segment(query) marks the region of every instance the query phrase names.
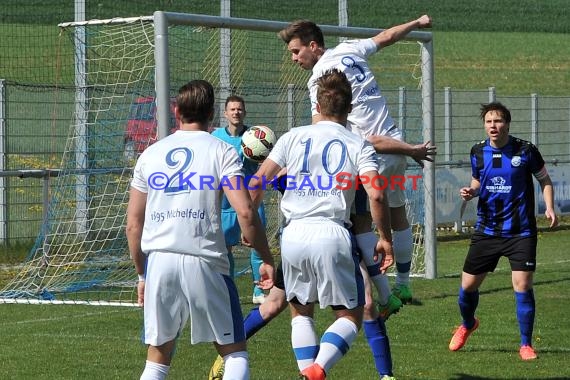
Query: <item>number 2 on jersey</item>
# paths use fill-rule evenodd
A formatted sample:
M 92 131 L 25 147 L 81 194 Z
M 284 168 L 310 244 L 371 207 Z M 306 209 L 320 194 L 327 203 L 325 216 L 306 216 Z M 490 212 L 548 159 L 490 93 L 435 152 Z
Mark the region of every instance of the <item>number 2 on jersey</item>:
M 185 147 L 179 147 L 169 151 L 165 158 L 166 163 L 170 169 L 177 169 L 175 173 L 170 176 L 168 180 L 168 186 L 165 187 L 164 192 L 173 194 L 171 193 L 187 192 L 189 188 L 188 184 L 183 184 L 181 183 L 184 176 L 184 172 L 188 169 L 192 162 L 193 154 L 191 150 Z

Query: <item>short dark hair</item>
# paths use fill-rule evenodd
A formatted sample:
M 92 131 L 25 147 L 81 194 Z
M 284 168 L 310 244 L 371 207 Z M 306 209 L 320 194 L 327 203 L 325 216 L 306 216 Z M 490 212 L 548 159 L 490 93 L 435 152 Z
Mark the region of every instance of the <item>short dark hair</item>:
M 484 120 L 487 113 L 491 111 L 495 111 L 500 113 L 507 124 L 511 122 L 511 114 L 508 108 L 501 103 L 499 102 L 493 102 L 486 104 L 482 104 L 480 110 L 481 111 L 480 116 L 482 120 Z
M 279 32 L 279 37 L 287 44 L 292 40 L 296 38 L 300 40 L 303 45 L 307 46 L 311 41 L 315 41 L 319 47 L 324 47 L 324 39 L 322 31 L 318 25 L 311 21 L 307 20 L 298 20 L 291 23 L 285 28 Z
M 231 95 L 227 97 L 225 103 L 225 108 L 227 107 L 228 103 L 233 102 L 239 102 L 244 108 L 245 110 L 245 101 L 241 96 L 235 95 Z
M 345 74 L 337 69 L 332 69 L 327 71 L 316 81 L 317 91 L 317 101 L 320 107 L 320 113 L 325 116 L 346 117 L 351 110 L 352 94 L 352 90 L 351 85 Z
M 186 123 L 207 123 L 212 119 L 214 112 L 214 107 L 215 99 L 213 86 L 208 82 L 204 80 L 193 80 L 180 87 L 176 100 L 181 122 Z

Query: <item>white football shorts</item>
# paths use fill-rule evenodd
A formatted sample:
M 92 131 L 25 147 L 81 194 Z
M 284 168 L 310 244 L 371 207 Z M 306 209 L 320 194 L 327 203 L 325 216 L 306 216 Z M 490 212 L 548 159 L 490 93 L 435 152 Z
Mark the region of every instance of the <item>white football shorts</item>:
M 245 337 L 242 314 L 237 289 L 233 281 L 230 277 L 217 272 L 204 260 L 195 256 L 165 252 L 153 252 L 148 255 L 144 300 L 144 343 L 159 346 L 178 337 L 190 317 L 190 335 L 192 344 L 203 342 L 216 342 L 223 345 L 244 341 Z
M 349 309 L 355 308 L 364 304 L 364 288 L 357 255 L 353 252 L 350 233 L 344 226 L 323 218 L 313 218 L 307 219 L 293 220 L 284 228 L 281 243 L 281 252 L 286 294 L 288 302 L 295 298 L 302 304 L 319 301 L 321 309 L 330 306 L 343 306 Z
M 405 186 L 412 186 L 408 181 L 404 181 L 407 164 L 407 160 L 405 155 L 384 154 L 379 154 L 377 155 L 379 166 L 379 174 L 383 176 L 387 182 L 384 185 L 386 186 L 385 190 L 388 197 L 389 207 L 394 208 L 404 206 L 406 202 Z

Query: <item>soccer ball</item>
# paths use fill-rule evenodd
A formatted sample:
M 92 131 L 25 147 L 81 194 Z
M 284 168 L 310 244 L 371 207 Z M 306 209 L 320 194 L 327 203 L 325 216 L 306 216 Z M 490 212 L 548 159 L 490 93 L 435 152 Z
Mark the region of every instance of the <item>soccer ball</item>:
M 267 158 L 277 140 L 275 133 L 267 126 L 251 126 L 243 135 L 241 141 L 241 146 L 244 157 L 255 162 L 261 163 Z

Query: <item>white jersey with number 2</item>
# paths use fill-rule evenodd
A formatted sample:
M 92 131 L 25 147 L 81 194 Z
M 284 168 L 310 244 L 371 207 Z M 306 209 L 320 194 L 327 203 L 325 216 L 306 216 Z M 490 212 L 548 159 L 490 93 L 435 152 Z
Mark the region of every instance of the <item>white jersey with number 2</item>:
M 242 175 L 242 163 L 235 148 L 206 132 L 198 131 L 178 131 L 173 134 L 150 146 L 142 153 L 135 167 L 131 186 L 147 194 L 147 200 L 141 246 L 143 252 L 162 251 L 198 256 L 209 262 L 221 273 L 228 273 L 229 266 L 220 219 L 221 186 L 230 178 Z

